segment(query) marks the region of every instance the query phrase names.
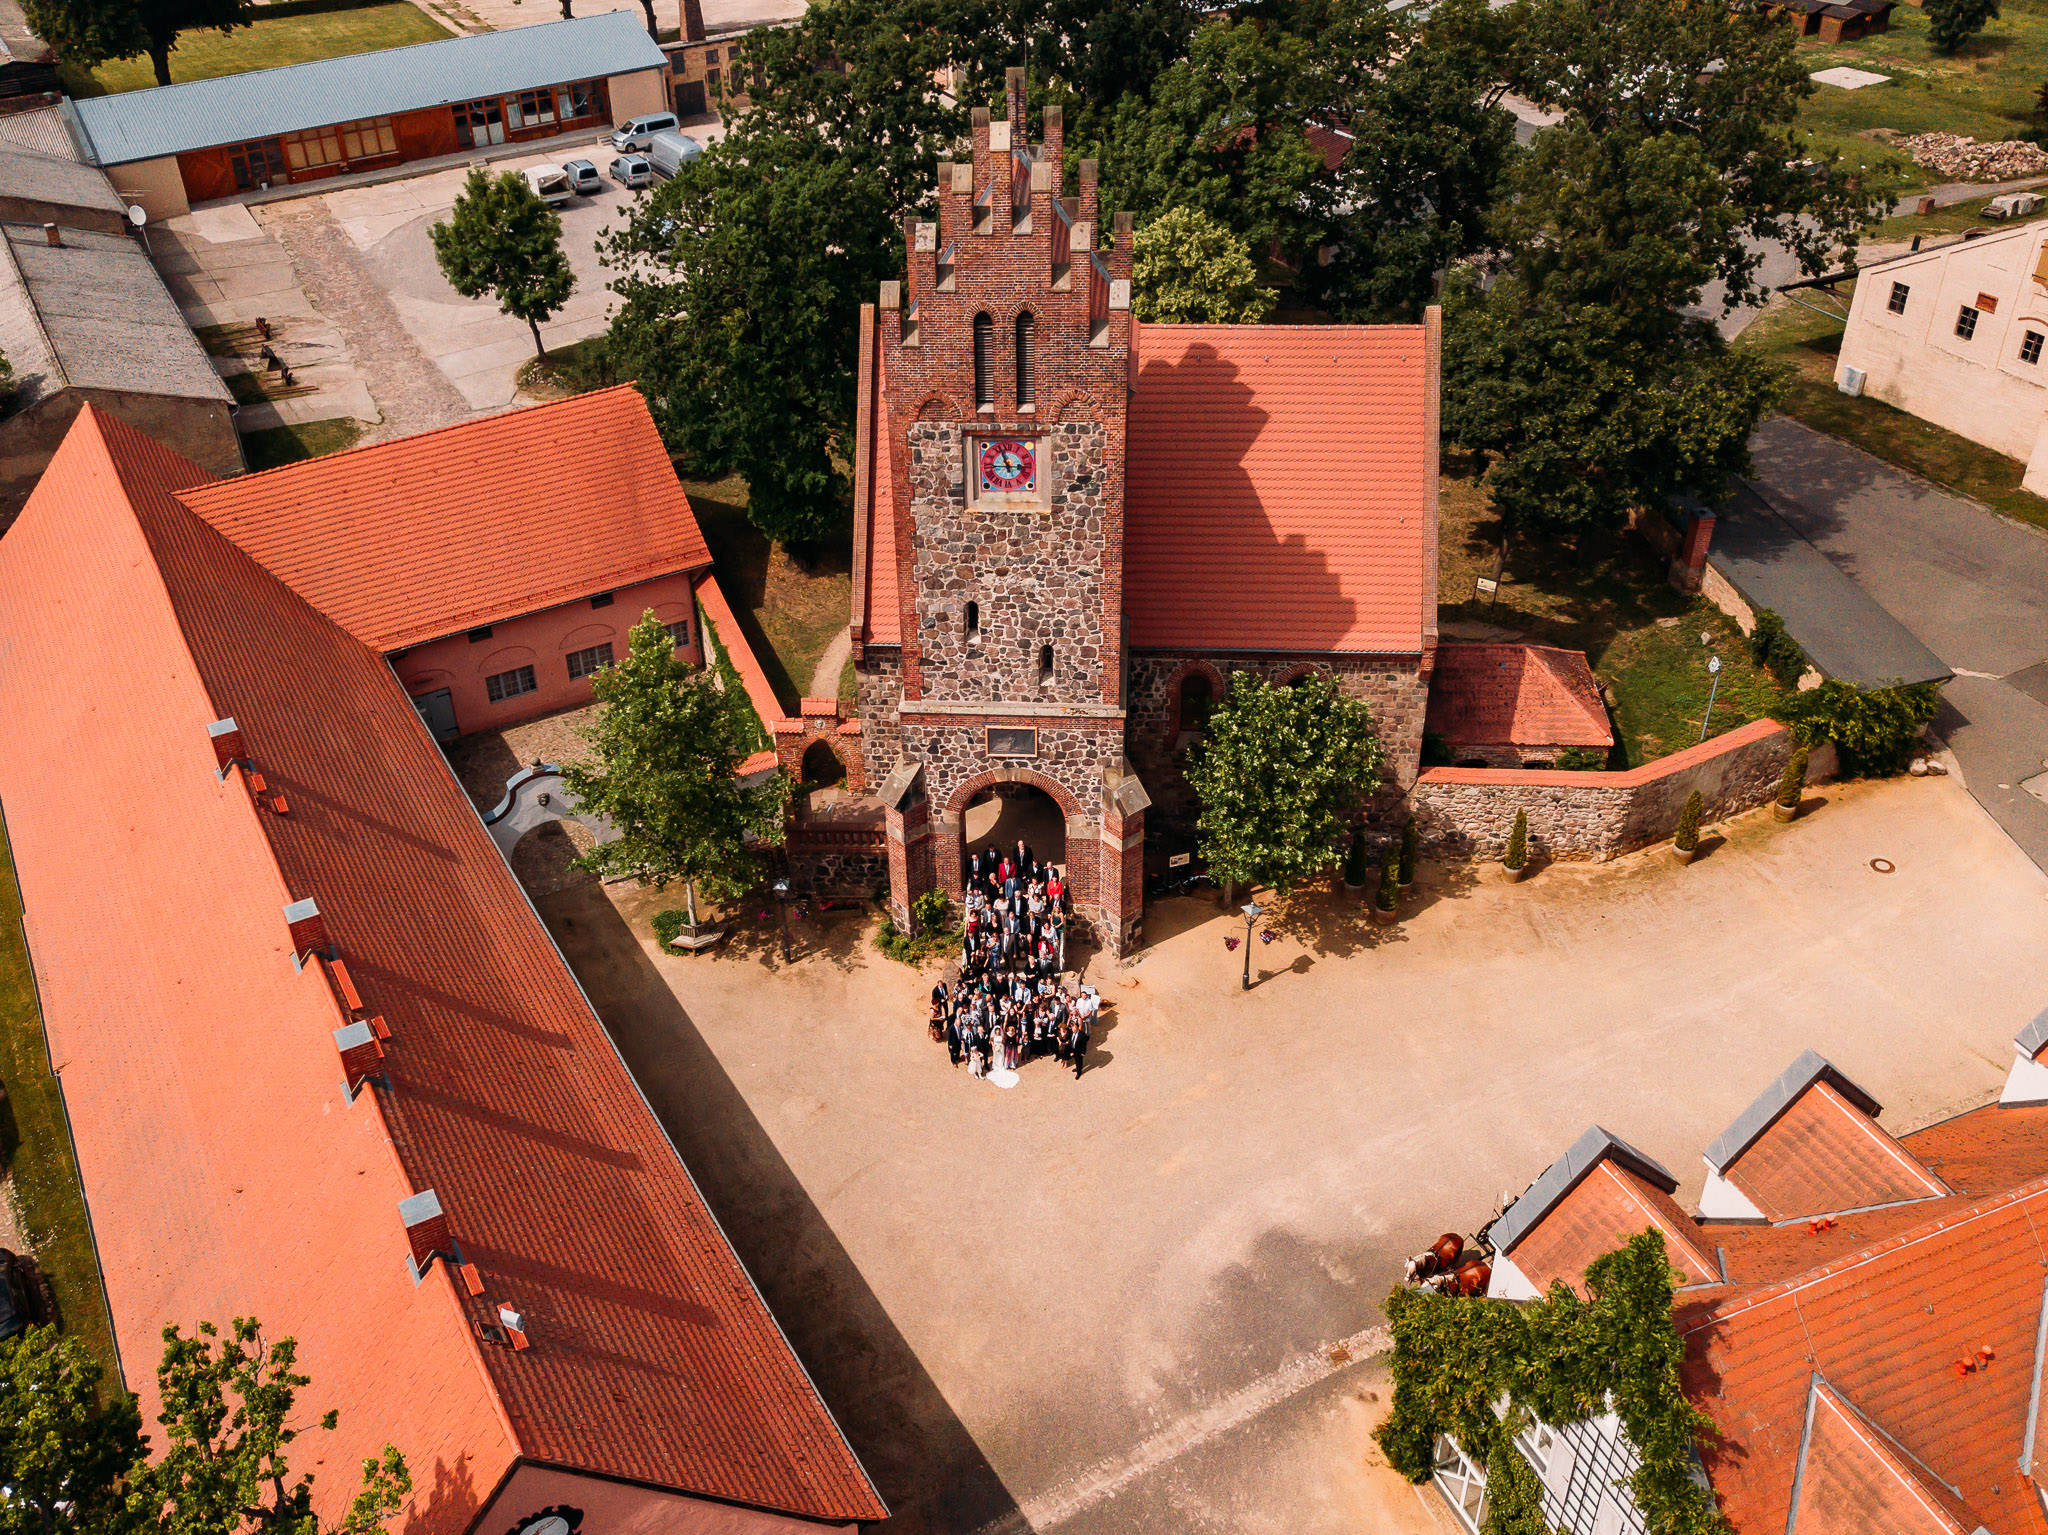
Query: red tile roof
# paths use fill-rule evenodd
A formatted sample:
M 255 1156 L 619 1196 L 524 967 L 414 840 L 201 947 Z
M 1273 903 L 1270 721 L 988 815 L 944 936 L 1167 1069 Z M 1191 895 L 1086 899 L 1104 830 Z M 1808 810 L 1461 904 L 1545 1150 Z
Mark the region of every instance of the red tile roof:
M 91 1197 L 118 1333 L 131 1362 L 153 1358 L 162 1322 L 253 1313 L 300 1340 L 302 1362 L 343 1416 L 334 1465 L 399 1441 L 421 1482 L 413 1527 L 423 1535 L 463 1530 L 513 1457 L 820 1519 L 880 1519 L 885 1511 L 588 1004 L 384 663 L 179 503 L 205 473 L 88 407 L 0 550 L 0 782 L 52 1039 Z M 331 1033 L 346 1017 L 319 964 L 295 972 L 280 906 L 312 896 L 367 1008 L 388 1020 L 390 1086 L 346 1102 Z M 395 1199 L 432 1187 L 486 1292 L 472 1299 L 442 1270 L 413 1287 Z M 218 780 L 206 725 L 232 715 L 256 766 L 291 805 L 283 816 L 256 805 L 237 770 Z M 520 1354 L 475 1340 L 500 1304 L 522 1311 L 533 1346 Z M 322 1478 L 324 1495 L 345 1496 L 345 1478 Z
M 1124 606 L 1133 647 L 1417 654 L 1432 627 L 1437 453 L 1429 333 L 1424 326 L 1137 325 L 1133 329 L 1133 373 L 1126 452 Z
M 1681 1293 L 1674 1320 L 1687 1349 L 1686 1394 L 1713 1420 L 1718 1436 L 1700 1447 L 1715 1494 L 1737 1535 L 1835 1535 L 1851 1531 L 1927 1535 L 1985 1527 L 2002 1535 L 2048 1535 L 2033 1477 L 2047 1475 L 2048 1425 L 2037 1438 L 2033 1467 L 2018 1467 L 2034 1380 L 2036 1343 L 2048 1296 L 2048 1106 L 1984 1107 L 1894 1141 L 1843 1120 L 1855 1111 L 1824 1081 L 1799 1098 L 1732 1163 L 1734 1171 L 1761 1154 L 1753 1187 L 1794 1204 L 1841 1210 L 1875 1190 L 1926 1188 L 1938 1177 L 1954 1192 L 1815 1222 L 1717 1226 L 1671 1245 L 1682 1283 L 1694 1278 L 1700 1252 L 1718 1247 L 1730 1280 Z M 1509 1255 L 1536 1284 L 1582 1271 L 1585 1263 L 1654 1223 L 1670 1237 L 1670 1216 L 1626 1189 L 1619 1169 L 1591 1215 L 1564 1202 L 1528 1230 Z M 1794 1167 L 1803 1149 L 1813 1165 Z
M 1810 1086 L 1722 1172 L 1770 1221 L 1787 1220 L 1882 1204 L 1944 1196 L 1950 1192 L 1887 1133 L 1824 1080 Z
M 362 642 L 385 653 L 634 583 L 710 564 L 710 555 L 641 395 L 631 385 L 620 386 L 188 490 L 182 499 L 273 574 Z
M 1539 645 L 1443 642 L 1438 646 L 1426 712 L 1426 725 L 1452 745 L 1491 745 L 1610 747 L 1614 738 L 1597 683 L 1583 652 Z
M 880 645 L 901 644 L 900 583 L 895 517 L 893 430 L 886 398 L 886 363 L 878 360 L 872 400 L 877 423 L 872 472 L 873 490 L 866 530 L 864 642 Z
M 1808 1424 L 1795 1479 L 1799 1495 L 1787 1535 L 1942 1535 L 1969 1535 L 1968 1528 L 1950 1513 L 1945 1496 L 1826 1382 L 1815 1376 L 1811 1386 Z
M 1668 1194 L 1610 1158 L 1603 1158 L 1506 1254 L 1539 1291 L 1547 1290 L 1553 1279 L 1578 1287 L 1590 1258 L 1624 1245 L 1631 1236 L 1653 1226 L 1664 1233 L 1668 1254 L 1683 1284 L 1713 1283 L 1720 1277 L 1712 1256 L 1698 1245 L 1692 1221 Z

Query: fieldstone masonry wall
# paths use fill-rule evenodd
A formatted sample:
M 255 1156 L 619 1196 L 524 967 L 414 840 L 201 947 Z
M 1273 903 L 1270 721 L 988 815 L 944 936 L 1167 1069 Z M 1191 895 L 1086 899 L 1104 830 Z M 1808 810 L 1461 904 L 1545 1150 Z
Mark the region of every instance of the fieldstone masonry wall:
M 1298 655 L 1286 656 L 1146 652 L 1132 655 L 1128 677 L 1129 758 L 1152 799 L 1151 818 L 1180 831 L 1191 831 L 1197 807 L 1184 773 L 1187 751 L 1198 737 L 1178 732 L 1181 684 L 1191 674 L 1207 675 L 1219 702 L 1232 674 L 1246 670 L 1278 685 L 1313 669 L 1333 676 L 1342 692 L 1367 703 L 1388 760 L 1387 784 L 1365 809 L 1368 825 L 1397 828 L 1407 794 L 1417 777 L 1428 685 L 1423 656 Z
M 1764 719 L 1687 750 L 1627 772 L 1596 772 L 1435 768 L 1423 770 L 1410 799 L 1426 851 L 1439 857 L 1497 860 L 1505 846 L 1518 808 L 1527 812 L 1531 857 L 1558 861 L 1605 861 L 1671 837 L 1686 798 L 1697 788 L 1704 796 L 1706 821 L 1719 820 L 1769 803 L 1794 746 L 1789 732 L 1775 722 Z

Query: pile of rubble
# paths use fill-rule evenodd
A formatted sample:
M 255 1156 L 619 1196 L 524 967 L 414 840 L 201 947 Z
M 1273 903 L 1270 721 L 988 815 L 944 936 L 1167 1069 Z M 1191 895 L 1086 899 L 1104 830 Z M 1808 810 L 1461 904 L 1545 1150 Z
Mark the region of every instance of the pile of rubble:
M 1996 182 L 2048 174 L 2048 152 L 2032 142 L 2021 140 L 1982 142 L 1969 137 L 1937 132 L 1898 139 L 1897 146 L 1907 152 L 1916 164 L 1953 181 Z

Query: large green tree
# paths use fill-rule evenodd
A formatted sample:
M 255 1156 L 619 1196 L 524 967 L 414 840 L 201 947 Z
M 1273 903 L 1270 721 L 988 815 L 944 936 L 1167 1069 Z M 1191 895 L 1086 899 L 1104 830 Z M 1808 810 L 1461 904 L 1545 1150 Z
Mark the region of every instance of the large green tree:
M 1746 437 L 1774 396 L 1769 371 L 1747 354 L 1732 354 L 1714 327 L 1687 314 L 1717 282 L 1729 307 L 1763 299 L 1754 276 L 1768 246 L 1784 246 L 1808 272 L 1853 253 L 1858 229 L 1887 199 L 1857 186 L 1839 166 L 1807 163 L 1791 124 L 1811 86 L 1789 30 L 1754 6 L 1699 5 L 1683 0 L 1524 0 L 1507 77 L 1526 97 L 1562 116 L 1509 162 L 1490 235 L 1510 278 L 1455 295 L 1446 312 L 1444 414 L 1447 436 L 1495 456 L 1489 474 L 1498 503 L 1514 525 L 1563 530 L 1615 525 L 1629 510 L 1688 487 L 1713 495 L 1746 464 Z
M 126 1480 L 143 1459 L 146 1445 L 135 1400 L 124 1392 L 102 1393 L 103 1368 L 76 1338 L 60 1336 L 54 1328 L 38 1328 L 0 1346 L 0 1535 L 124 1535 L 135 1523 L 127 1515 Z
M 1178 323 L 1252 323 L 1264 319 L 1273 309 L 1277 295 L 1259 283 L 1257 270 L 1242 240 L 1209 216 L 1190 206 L 1173 207 L 1137 230 L 1133 247 L 1133 314 L 1141 321 Z
M 1925 0 L 1930 45 L 1943 56 L 1953 56 L 1991 20 L 2001 16 L 1999 0 Z
M 696 901 L 700 889 L 715 898 L 734 898 L 756 883 L 763 869 L 757 846 L 780 844 L 791 784 L 779 770 L 755 787 L 741 783 L 738 767 L 754 750 L 758 726 L 744 690 L 717 671 L 695 672 L 676 655 L 674 639 L 651 610 L 634 627 L 626 660 L 596 673 L 592 690 L 602 709 L 582 733 L 592 749 L 592 763 L 564 768 L 563 780 L 585 811 L 607 819 L 620 835 L 585 854 L 579 864 L 607 876 L 639 878 L 659 889 L 678 879 L 685 884 L 691 925 L 697 922 Z
M 1379 786 L 1385 758 L 1365 704 L 1340 692 L 1331 679 L 1314 673 L 1286 686 L 1272 686 L 1252 673 L 1239 671 L 1207 722 L 1205 738 L 1192 755 L 1186 774 L 1200 802 L 1197 831 L 1203 858 L 1214 876 L 1231 884 L 1270 885 L 1282 892 L 1338 865 L 1343 858 L 1346 828 L 1364 796 Z
M 402 1509 L 413 1485 L 403 1455 L 392 1445 L 362 1463 L 359 1489 L 340 1520 L 323 1525 L 313 1513 L 313 1473 L 293 1472 L 288 1451 L 304 1430 L 294 1424 L 299 1390 L 311 1382 L 296 1370 L 296 1342 L 289 1336 L 266 1344 L 255 1318 L 235 1318 L 225 1333 L 205 1321 L 188 1337 L 174 1323 L 164 1329 L 165 1350 L 157 1372 L 167 1444 L 162 1458 L 136 1472 L 134 1504 L 152 1520 L 158 1535 L 230 1535 L 247 1530 L 286 1535 L 374 1535 Z M 339 1415 L 331 1410 L 316 1420 L 321 1430 L 332 1431 Z
M 429 230 L 439 267 L 457 292 L 470 299 L 489 294 L 497 298 L 502 312 L 528 322 L 539 357 L 547 356 L 538 325 L 561 308 L 574 288 L 575 276 L 561 247 L 561 220 L 518 172 L 506 172 L 492 178 L 483 168 L 473 168 L 447 217 Z
M 850 503 L 848 442 L 854 418 L 859 306 L 900 266 L 901 236 L 881 177 L 817 135 L 750 129 L 751 113 L 728 139 L 713 146 L 635 208 L 627 226 L 610 237 L 606 254 L 621 301 L 609 334 L 616 367 L 639 382 L 665 440 L 700 477 L 740 472 L 750 487 L 749 516 L 767 535 L 788 544 L 815 544 L 842 525 Z
M 248 0 L 22 0 L 31 26 L 66 62 L 88 71 L 109 60 L 149 55 L 158 86 L 171 85 L 170 55 L 181 32 L 212 29 L 225 34 L 256 19 L 256 7 Z

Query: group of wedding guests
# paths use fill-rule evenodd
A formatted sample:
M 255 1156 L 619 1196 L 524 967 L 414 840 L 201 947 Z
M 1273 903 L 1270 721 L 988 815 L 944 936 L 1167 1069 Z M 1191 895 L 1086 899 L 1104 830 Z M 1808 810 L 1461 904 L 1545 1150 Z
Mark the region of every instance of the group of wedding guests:
M 942 981 L 933 988 L 929 1029 L 932 1040 L 945 1042 L 954 1066 L 966 1063 L 971 1074 L 980 1078 L 995 1070 L 1015 1071 L 1027 1059 L 1049 1054 L 1081 1076 L 1100 999 L 1092 986 L 1068 997 L 1058 978 L 1064 968 L 1069 897 L 1058 869 L 1035 860 L 1030 847 L 1021 840 L 1010 854 L 991 846 L 970 856 L 966 885 L 963 947 L 958 977 L 951 986 Z

